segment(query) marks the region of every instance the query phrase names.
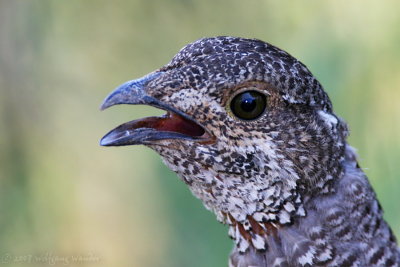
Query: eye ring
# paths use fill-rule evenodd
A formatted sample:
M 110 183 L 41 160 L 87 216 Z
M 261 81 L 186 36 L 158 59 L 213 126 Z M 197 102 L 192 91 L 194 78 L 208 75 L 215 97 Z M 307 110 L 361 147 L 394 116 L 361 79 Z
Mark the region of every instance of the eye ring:
M 251 90 L 242 91 L 231 98 L 227 106 L 228 111 L 235 117 L 241 120 L 248 121 L 252 121 L 257 119 L 261 117 L 264 113 L 266 109 L 267 105 L 267 96 L 263 93 L 257 90 Z

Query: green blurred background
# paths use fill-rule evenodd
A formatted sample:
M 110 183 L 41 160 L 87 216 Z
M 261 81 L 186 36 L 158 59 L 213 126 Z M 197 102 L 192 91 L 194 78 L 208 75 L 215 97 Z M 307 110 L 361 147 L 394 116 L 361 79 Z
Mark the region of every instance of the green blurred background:
M 98 108 L 103 98 L 118 84 L 143 75 L 165 64 L 183 45 L 205 36 L 230 35 L 262 39 L 283 48 L 305 63 L 319 79 L 329 93 L 337 113 L 347 121 L 351 129 L 350 143 L 358 149 L 361 164 L 365 169 L 385 211 L 385 216 L 396 234 L 400 238 L 400 25 L 400 2 L 396 0 L 372 1 L 366 0 L 344 1 L 278 1 L 274 0 L 224 1 L 217 0 L 117 1 L 98 0 L 38 1 L 0 0 L 0 266 L 48 266 L 52 257 L 55 265 L 64 266 L 63 257 L 70 259 L 68 266 L 227 266 L 227 258 L 232 245 L 227 236 L 227 229 L 216 220 L 162 162 L 155 153 L 143 147 L 104 148 L 97 145 L 101 136 L 119 123 L 147 115 L 160 114 L 160 111 L 146 107 L 116 107 L 101 113 Z M 72 256 L 87 257 L 73 262 Z

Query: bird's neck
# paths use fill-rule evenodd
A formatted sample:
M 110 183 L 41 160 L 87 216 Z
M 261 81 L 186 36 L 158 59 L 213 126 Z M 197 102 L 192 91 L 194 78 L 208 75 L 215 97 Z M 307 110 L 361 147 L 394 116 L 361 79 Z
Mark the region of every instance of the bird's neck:
M 280 233 L 285 232 L 289 229 L 293 230 L 298 223 L 308 217 L 315 204 L 315 199 L 322 201 L 341 193 L 339 187 L 342 182 L 348 178 L 348 173 L 357 168 L 356 156 L 352 148 L 347 144 L 340 162 L 340 171 L 334 170 L 340 175 L 337 177 L 327 174 L 330 178 L 325 179 L 320 183 L 315 185 L 316 190 L 304 190 L 307 186 L 298 183 L 296 188 L 291 191 L 291 197 L 280 202 L 275 202 L 276 211 L 271 212 L 268 208 L 246 216 L 244 220 L 239 221 L 234 218 L 228 213 L 223 213 L 225 220 L 220 220 L 229 225 L 229 235 L 235 242 L 237 251 L 242 253 L 251 250 L 262 252 L 267 251 L 271 244 L 275 242 Z M 317 227 L 321 227 L 323 223 L 321 220 L 311 220 L 309 226 Z
M 364 174 L 357 164 L 355 154 L 351 148 L 347 146 L 346 155 L 343 163 L 343 174 L 334 181 L 331 193 L 314 196 L 304 199 L 305 216 L 294 217 L 292 222 L 288 224 L 275 224 L 271 222 L 257 223 L 250 220 L 251 228 L 246 231 L 244 225 L 234 224 L 229 228 L 236 230 L 234 239 L 237 245 L 231 255 L 231 266 L 306 266 L 325 265 L 329 263 L 335 263 L 331 266 L 351 266 L 357 259 L 361 266 L 377 266 L 378 261 L 395 262 L 396 256 L 400 261 L 400 253 L 397 249 L 396 242 L 389 227 L 383 219 L 379 204 Z M 244 251 L 239 242 L 247 242 L 248 246 Z M 259 249 L 261 243 L 265 245 L 263 249 Z M 363 245 L 355 247 L 354 243 Z M 376 239 L 383 243 L 377 244 Z M 360 252 L 365 249 L 361 254 L 366 256 L 361 257 Z
M 301 158 L 291 158 L 287 155 L 280 155 L 276 152 L 276 156 L 263 159 L 264 151 L 281 151 L 285 150 L 265 147 L 268 143 L 264 143 L 256 145 L 262 149 L 246 156 L 243 160 L 243 164 L 247 164 L 251 167 L 249 173 L 243 172 L 247 168 L 235 169 L 235 164 L 229 164 L 217 159 L 221 158 L 218 152 L 222 149 L 217 147 L 215 151 L 208 151 L 207 157 L 199 152 L 202 156 L 189 161 L 185 161 L 186 164 L 176 164 L 177 158 L 161 151 L 164 161 L 169 168 L 176 172 L 189 187 L 195 196 L 202 200 L 206 208 L 216 213 L 218 221 L 229 225 L 229 235 L 234 240 L 239 251 L 244 252 L 252 248 L 261 251 L 268 249 L 268 239 L 276 233 L 295 223 L 301 218 L 308 216 L 306 204 L 309 199 L 316 199 L 319 195 L 324 196 L 333 195 L 335 191 L 335 184 L 343 175 L 341 168 L 341 161 L 345 161 L 344 150 L 340 149 L 335 157 L 319 164 L 315 163 L 311 166 L 318 165 L 320 169 L 301 168 Z M 208 166 L 207 159 L 213 157 L 214 166 Z M 279 160 L 283 157 L 289 160 Z

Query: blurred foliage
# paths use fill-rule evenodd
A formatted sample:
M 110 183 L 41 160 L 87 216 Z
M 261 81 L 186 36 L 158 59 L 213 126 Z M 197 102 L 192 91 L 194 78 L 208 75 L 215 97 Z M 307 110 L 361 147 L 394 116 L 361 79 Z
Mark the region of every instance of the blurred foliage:
M 70 259 L 69 265 L 90 266 L 225 266 L 231 245 L 227 232 L 177 178 L 161 162 L 155 153 L 143 147 L 103 148 L 98 146 L 98 140 L 107 131 L 119 123 L 147 115 L 161 114 L 158 110 L 146 107 L 117 107 L 101 114 L 98 109 L 103 97 L 118 84 L 143 75 L 165 64 L 185 44 L 205 36 L 230 35 L 262 39 L 283 48 L 305 63 L 319 79 L 330 95 L 337 113 L 348 121 L 351 131 L 350 143 L 358 149 L 361 163 L 368 175 L 385 210 L 385 215 L 396 234 L 400 236 L 399 192 L 400 188 L 400 15 L 400 2 L 395 0 L 311 1 L 304 2 L 267 0 L 231 1 L 214 0 L 118 1 L 95 0 L 40 1 L 0 0 L 0 262 L 12 266 L 46 266 L 51 264 L 45 260 L 58 256 L 62 259 L 54 265 L 63 265 L 62 257 Z M 71 256 L 95 256 L 73 263 Z

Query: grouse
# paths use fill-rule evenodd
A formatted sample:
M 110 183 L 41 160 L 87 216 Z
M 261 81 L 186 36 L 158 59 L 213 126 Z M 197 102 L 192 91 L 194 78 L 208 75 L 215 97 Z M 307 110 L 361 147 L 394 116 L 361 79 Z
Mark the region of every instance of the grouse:
M 229 226 L 229 235 L 235 243 L 229 262 L 231 267 L 301 266 L 400 266 L 400 252 L 391 229 L 382 217 L 382 210 L 370 185 L 367 178 L 358 164 L 354 149 L 347 144 L 348 129 L 345 122 L 334 114 L 329 97 L 307 67 L 283 50 L 260 40 L 231 37 L 214 37 L 201 39 L 184 47 L 168 64 L 142 78 L 126 82 L 117 88 L 104 100 L 101 110 L 119 104 L 141 104 L 153 106 L 166 111 L 165 115 L 134 120 L 119 126 L 104 136 L 99 144 L 105 146 L 145 145 L 160 154 L 166 165 L 175 172 L 187 184 L 194 195 L 202 200 L 206 208 L 215 213 L 218 220 Z

